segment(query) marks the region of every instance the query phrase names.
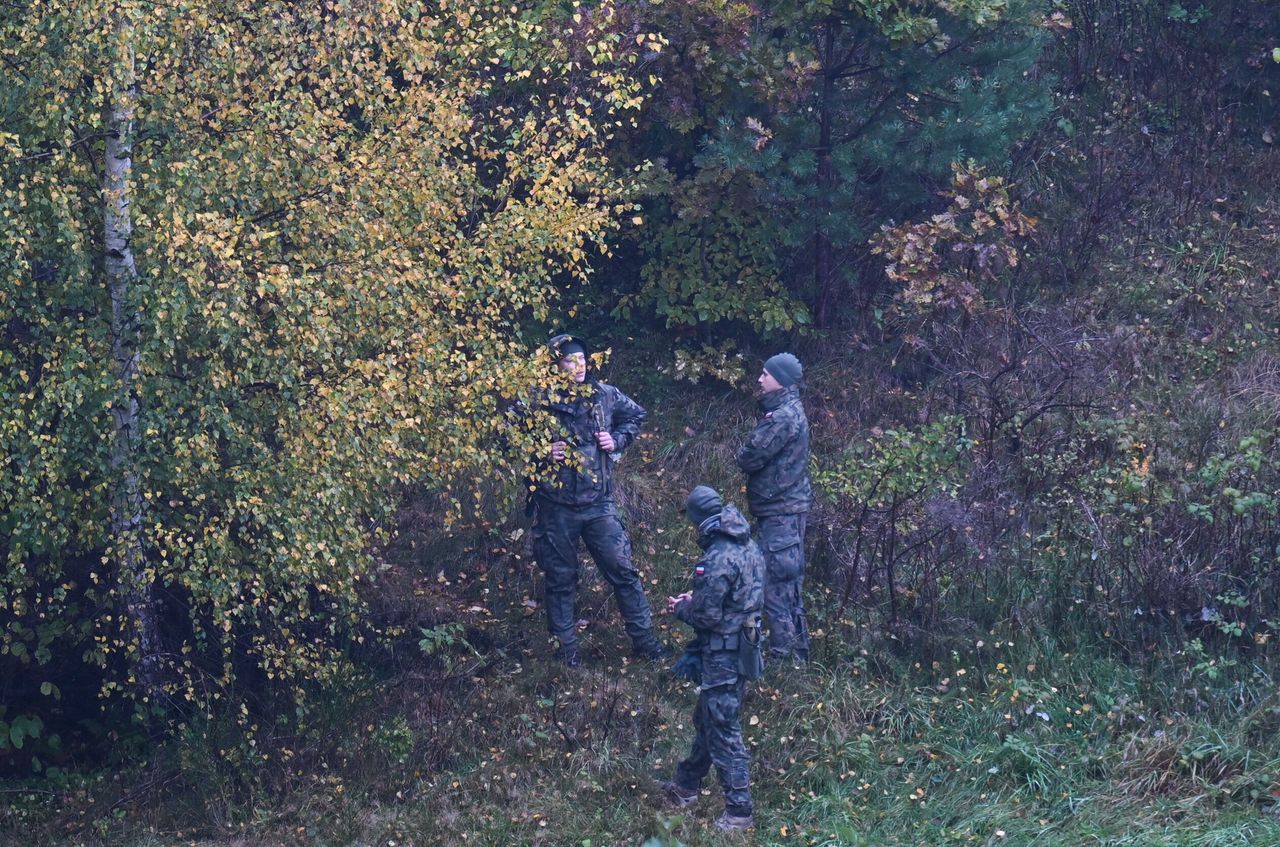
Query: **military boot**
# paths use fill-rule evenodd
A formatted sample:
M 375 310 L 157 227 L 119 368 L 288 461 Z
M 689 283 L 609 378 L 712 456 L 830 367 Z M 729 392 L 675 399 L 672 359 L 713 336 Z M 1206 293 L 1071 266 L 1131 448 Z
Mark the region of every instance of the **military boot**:
M 578 668 L 581 664 L 581 659 L 576 644 L 572 645 L 564 645 L 555 650 L 553 655 L 563 665 L 570 668 Z
M 675 808 L 685 808 L 694 804 L 699 798 L 699 790 L 683 787 L 673 780 L 661 783 L 664 797 L 668 805 Z
M 633 648 L 632 653 L 636 658 L 647 661 L 660 661 L 670 657 L 671 651 L 653 636 L 650 640 L 636 644 Z
M 731 810 L 727 807 L 715 821 L 716 828 L 723 831 L 730 831 L 750 829 L 754 824 L 753 814 L 749 811 L 741 815 L 738 810 Z

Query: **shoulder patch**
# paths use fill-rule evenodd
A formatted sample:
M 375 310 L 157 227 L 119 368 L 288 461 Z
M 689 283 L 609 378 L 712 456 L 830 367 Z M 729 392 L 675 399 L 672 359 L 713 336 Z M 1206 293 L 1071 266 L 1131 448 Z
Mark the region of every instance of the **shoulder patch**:
M 695 576 L 701 576 L 705 574 L 705 566 L 700 564 L 695 567 L 694 572 Z

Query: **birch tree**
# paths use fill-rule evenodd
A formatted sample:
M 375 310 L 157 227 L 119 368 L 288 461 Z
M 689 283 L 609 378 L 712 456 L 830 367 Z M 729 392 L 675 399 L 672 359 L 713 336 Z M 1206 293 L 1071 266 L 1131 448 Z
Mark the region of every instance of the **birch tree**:
M 137 462 L 139 423 L 139 404 L 136 389 L 139 360 L 138 337 L 142 322 L 136 295 L 138 275 L 131 242 L 133 234 L 131 185 L 137 75 L 134 47 L 136 10 L 126 3 L 113 7 L 107 69 L 109 93 L 105 105 L 104 161 L 102 171 L 103 221 L 103 264 L 111 304 L 110 323 L 111 354 L 114 395 L 110 405 L 111 427 L 110 460 L 111 483 L 110 524 L 127 630 L 126 651 L 132 654 L 140 700 L 144 703 L 153 702 L 159 692 L 158 668 L 159 648 L 155 610 L 151 598 L 152 573 L 148 567 L 142 543 L 143 504 Z

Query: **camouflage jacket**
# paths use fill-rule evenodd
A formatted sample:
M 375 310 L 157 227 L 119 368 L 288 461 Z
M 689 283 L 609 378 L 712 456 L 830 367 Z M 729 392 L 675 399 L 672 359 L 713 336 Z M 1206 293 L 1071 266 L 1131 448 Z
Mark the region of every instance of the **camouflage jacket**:
M 719 523 L 700 536 L 699 542 L 705 553 L 694 568 L 692 599 L 675 607 L 676 616 L 693 627 L 702 641 L 713 635 L 734 635 L 740 632 L 744 625 L 758 615 L 762 609 L 765 574 L 765 560 L 759 548 L 751 538 L 749 522 L 732 503 L 723 507 Z
M 605 502 L 612 498 L 612 460 L 609 454 L 599 448 L 594 434 L 603 428 L 611 434 L 615 442 L 615 457 L 627 448 L 638 436 L 646 416 L 646 410 L 616 387 L 603 382 L 596 382 L 592 393 L 586 397 L 566 398 L 550 395 L 538 405 L 556 417 L 561 427 L 561 436 L 569 445 L 570 461 L 542 463 L 534 480 L 537 497 L 557 504 L 584 506 Z
M 793 386 L 768 393 L 760 401 L 762 416 L 745 445 L 736 454 L 737 463 L 747 475 L 747 495 L 749 511 L 756 517 L 807 512 L 812 498 L 808 469 L 809 453 L 809 427 L 798 389 Z

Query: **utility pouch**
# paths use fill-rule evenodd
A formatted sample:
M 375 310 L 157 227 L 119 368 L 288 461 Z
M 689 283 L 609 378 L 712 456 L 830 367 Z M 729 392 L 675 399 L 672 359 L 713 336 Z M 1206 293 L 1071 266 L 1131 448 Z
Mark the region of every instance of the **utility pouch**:
M 744 680 L 757 680 L 763 675 L 764 665 L 761 638 L 761 621 L 759 615 L 755 615 L 743 626 L 738 643 L 738 657 L 739 673 Z

